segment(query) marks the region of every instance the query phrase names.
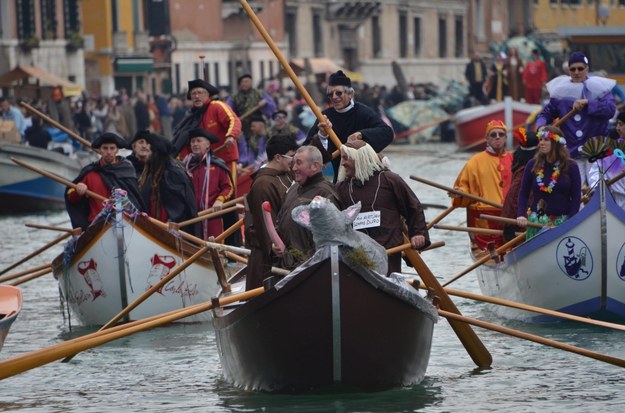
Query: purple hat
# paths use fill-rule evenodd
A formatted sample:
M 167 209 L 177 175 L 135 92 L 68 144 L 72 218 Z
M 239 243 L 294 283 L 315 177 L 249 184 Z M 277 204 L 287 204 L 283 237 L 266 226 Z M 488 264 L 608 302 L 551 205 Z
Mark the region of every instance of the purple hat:
M 578 51 L 573 53 L 569 56 L 568 65 L 570 66 L 575 63 L 582 63 L 586 65 L 587 67 L 589 64 L 589 62 L 587 58 L 583 53 Z

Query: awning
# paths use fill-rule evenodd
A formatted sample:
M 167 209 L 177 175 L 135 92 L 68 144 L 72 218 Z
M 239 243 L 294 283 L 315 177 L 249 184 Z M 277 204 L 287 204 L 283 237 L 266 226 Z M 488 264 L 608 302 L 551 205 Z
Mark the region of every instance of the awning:
M 48 86 L 52 87 L 61 86 L 65 96 L 72 96 L 79 95 L 83 88 L 79 85 L 63 78 L 48 72 L 41 68 L 30 66 L 17 66 L 17 67 L 6 73 L 0 76 L 0 87 L 7 87 L 9 88 L 27 84 L 29 79 L 35 79 L 37 86 Z
M 133 58 L 117 58 L 115 61 L 115 71 L 119 73 L 142 73 L 151 72 L 153 68 L 153 62 L 154 62 L 152 57 L 135 57 Z

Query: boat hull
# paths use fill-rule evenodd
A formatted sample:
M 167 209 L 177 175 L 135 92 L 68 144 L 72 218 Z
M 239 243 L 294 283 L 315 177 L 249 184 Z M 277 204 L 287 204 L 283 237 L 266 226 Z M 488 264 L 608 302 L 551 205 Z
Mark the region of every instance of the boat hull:
M 497 103 L 485 106 L 478 106 L 461 110 L 454 115 L 454 124 L 456 131 L 456 141 L 459 149 L 465 150 L 480 151 L 485 149 L 485 143 L 484 136 L 487 123 L 492 120 L 500 120 L 505 122 L 505 106 L 504 102 Z M 525 126 L 527 120 L 530 115 L 542 107 L 538 105 L 532 105 L 520 102 L 513 101 L 511 104 L 512 112 L 512 122 L 515 127 Z
M 481 290 L 484 294 L 535 306 L 577 315 L 612 320 L 625 318 L 625 212 L 617 206 L 609 193 L 605 192 L 603 198 L 598 192 L 580 212 L 559 226 L 540 233 L 505 256 L 505 263 L 485 265 L 478 268 L 478 278 Z M 505 317 L 535 321 L 553 321 L 554 318 L 500 306 L 494 306 L 495 311 Z
M 182 242 L 174 235 L 149 222 L 145 217 L 139 216 L 134 221 L 126 216 L 118 224 L 112 218 L 107 222 L 101 221 L 89 227 L 74 244 L 68 244 L 66 251 L 53 261 L 54 275 L 58 280 L 63 300 L 69 304 L 70 316 L 75 316 L 82 325 L 103 325 L 115 316 L 178 266 L 185 259 L 198 249 Z M 125 321 L 135 320 L 209 301 L 220 289 L 212 260 L 201 257 L 130 312 Z M 205 312 L 185 319 L 186 322 L 210 320 L 210 313 Z
M 71 181 L 77 176 L 82 168 L 91 158 L 85 158 L 84 162 L 77 158 L 73 158 L 45 149 L 14 144 L 0 144 L 0 213 L 32 212 L 53 209 L 63 209 L 65 186 L 22 167 L 11 161 L 12 156 Z
M 428 314 L 373 286 L 356 271 L 342 261 L 338 265 L 338 275 L 334 279 L 331 260 L 327 259 L 302 271 L 279 289 L 273 288 L 244 304 L 229 308 L 215 310 L 213 320 L 220 357 L 226 379 L 235 385 L 244 389 L 295 393 L 312 391 L 341 390 L 373 391 L 416 384 L 423 379 L 429 360 L 435 313 L 430 303 L 419 297 L 433 312 Z
M 3 345 L 11 327 L 21 310 L 23 298 L 22 297 L 21 290 L 16 287 L 5 285 L 0 285 L 0 350 L 2 350 Z

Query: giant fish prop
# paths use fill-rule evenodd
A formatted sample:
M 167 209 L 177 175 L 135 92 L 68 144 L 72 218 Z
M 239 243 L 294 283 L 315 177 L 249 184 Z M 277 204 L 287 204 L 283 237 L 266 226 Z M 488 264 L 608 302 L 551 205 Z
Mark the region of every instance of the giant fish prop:
M 291 213 L 293 220 L 311 231 L 316 248 L 331 245 L 345 245 L 356 250 L 361 249 L 373 264 L 373 270 L 386 276 L 388 269 L 388 258 L 385 249 L 373 239 L 364 233 L 354 230 L 352 224 L 361 210 L 361 203 L 359 202 L 341 211 L 331 202 L 327 198 L 316 196 L 309 204 L 299 206 L 293 209 Z

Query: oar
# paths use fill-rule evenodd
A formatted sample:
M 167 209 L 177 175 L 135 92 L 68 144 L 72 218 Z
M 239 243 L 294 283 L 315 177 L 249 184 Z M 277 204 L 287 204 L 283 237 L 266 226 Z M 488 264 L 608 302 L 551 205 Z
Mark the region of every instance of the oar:
M 407 249 L 412 248 L 412 244 L 409 242 L 398 246 L 390 248 L 386 250 L 387 255 L 391 255 L 396 253 L 401 252 Z M 419 251 L 421 251 L 421 252 L 430 250 L 445 246 L 445 242 L 443 241 L 440 241 L 432 243 L 429 246 Z
M 243 207 L 240 205 L 235 205 L 235 206 L 228 208 L 223 209 L 192 218 L 178 223 L 179 226 L 182 227 L 189 225 L 206 220 L 210 220 L 231 212 L 236 212 Z
M 0 361 L 0 380 L 10 377 L 51 362 L 109 342 L 131 334 L 167 324 L 177 320 L 210 310 L 215 306 L 211 301 L 186 308 L 169 312 L 115 328 L 97 332 L 65 342 L 54 345 L 5 360 Z M 218 306 L 227 305 L 239 301 L 247 300 L 263 293 L 264 289 L 261 287 L 215 300 Z
M 567 120 L 574 115 L 577 111 L 576 109 L 571 109 L 568 113 L 556 121 L 553 125 L 554 126 L 559 127 Z
M 264 106 L 262 103 L 260 103 L 255 106 L 241 115 L 239 118 L 241 121 L 252 115 L 254 113 L 260 109 Z
M 618 358 L 591 351 L 581 348 L 531 334 L 479 320 L 442 310 L 438 310 L 438 314 L 450 320 L 454 320 L 474 325 L 483 328 L 541 344 L 567 351 L 621 367 L 625 367 L 625 360 Z
M 487 214 L 480 214 L 480 218 L 483 219 L 504 223 L 512 225 L 517 226 L 517 222 L 516 219 L 509 218 L 498 216 L 491 215 Z M 546 226 L 542 224 L 534 222 L 529 222 L 528 220 L 527 225 L 528 226 L 536 228 L 542 228 Z
M 612 178 L 606 180 L 606 185 L 609 186 L 610 186 L 624 177 L 625 177 L 625 170 L 624 168 L 621 172 Z
M 402 139 L 410 135 L 435 126 L 452 119 L 451 115 L 446 117 L 440 118 L 425 124 L 417 127 L 413 129 L 407 130 L 396 134 L 394 140 L 397 141 Z
M 445 186 L 429 180 L 413 175 L 409 177 L 414 180 L 446 191 L 478 202 L 483 203 L 498 209 L 502 209 L 504 207 L 502 205 L 481 197 L 476 196 L 453 188 Z
M 452 279 L 444 283 L 443 286 L 444 287 L 448 285 L 457 280 L 471 271 L 476 268 L 487 262 L 491 259 L 491 255 L 486 255 L 481 258 L 461 272 L 453 277 Z M 517 245 L 525 241 L 526 235 L 525 233 L 521 233 L 514 238 L 508 242 L 504 244 L 495 250 L 496 255 L 501 255 Z
M 32 253 L 6 268 L 0 271 L 0 275 L 4 274 L 12 269 L 33 258 L 37 256 L 46 250 L 64 240 L 71 236 L 71 233 L 65 233 L 41 247 Z
M 23 276 L 51 268 L 51 264 L 44 264 L 16 273 L 7 275 L 0 277 L 0 283 L 12 280 Z
M 452 226 L 448 225 L 438 224 L 433 226 L 435 229 L 439 229 L 455 231 L 474 233 L 480 234 L 495 235 L 502 235 L 504 230 L 488 229 L 486 228 L 472 227 Z
M 78 141 L 84 146 L 98 153 L 100 152 L 92 147 L 90 142 L 79 135 L 75 132 L 67 128 L 33 107 L 27 103 L 22 101 L 23 102 L 18 103 L 27 110 L 32 113 L 39 117 L 47 123 L 56 128 L 66 133 L 70 136 Z
M 49 230 L 53 231 L 66 232 L 70 232 L 70 234 L 73 230 L 74 229 L 54 226 L 40 225 L 41 224 L 26 223 L 25 226 L 28 227 L 32 228 Z
M 240 196 L 240 197 L 227 201 L 222 204 L 222 208 L 227 208 L 236 205 L 236 204 L 244 201 L 245 196 Z M 212 208 L 209 208 L 198 212 L 198 216 L 206 215 L 211 213 L 214 212 Z
M 445 287 L 445 291 L 450 295 L 484 302 L 523 310 L 527 311 L 551 316 L 568 320 L 602 327 L 625 331 L 625 325 L 587 318 L 561 312 L 557 311 L 504 299 L 482 295 L 465 291 Z M 414 286 L 419 280 L 407 280 L 407 282 Z M 417 288 L 428 289 L 419 285 Z
M 33 279 L 35 279 L 47 274 L 51 272 L 53 267 L 49 266 L 48 267 L 48 268 L 42 270 L 31 274 L 13 282 L 9 285 L 16 286 L 17 286 Z
M 477 335 L 469 325 L 463 322 L 458 322 L 454 320 L 449 320 L 450 325 L 462 343 L 468 353 L 477 366 L 481 368 L 486 368 L 490 366 L 492 362 L 492 357 Z M 418 252 L 412 249 L 406 249 L 405 254 L 408 259 L 426 285 L 434 290 L 435 294 L 439 296 L 441 308 L 459 315 L 460 312 L 421 257 Z M 408 242 L 408 238 L 404 235 L 404 243 Z
M 446 209 L 429 223 L 427 224 L 427 228 L 430 229 L 453 211 L 456 208 L 453 206 L 451 206 Z
M 248 15 L 250 19 L 275 55 L 285 71 L 296 87 L 308 105 L 315 115 L 318 121 L 321 122 L 325 120 L 323 115 L 314 101 L 297 76 L 271 37 L 258 18 L 253 10 L 249 5 L 246 0 L 239 0 L 242 6 Z M 337 158 L 340 154 L 339 150 L 342 144 L 335 132 L 331 129 L 327 129 L 326 132 L 337 149 L 332 155 L 333 158 Z

